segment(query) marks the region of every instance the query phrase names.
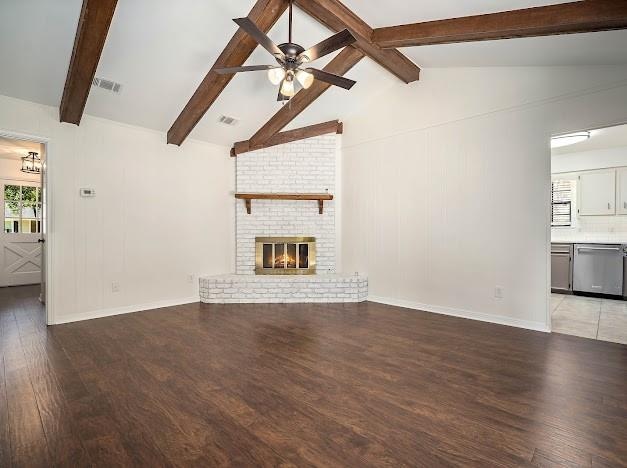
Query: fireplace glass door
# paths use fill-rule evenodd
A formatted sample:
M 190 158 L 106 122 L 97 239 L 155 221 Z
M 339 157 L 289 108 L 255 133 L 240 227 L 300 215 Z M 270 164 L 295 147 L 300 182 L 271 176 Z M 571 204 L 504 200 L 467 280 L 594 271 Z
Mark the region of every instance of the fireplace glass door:
M 282 237 L 266 238 L 260 237 L 256 239 L 256 274 L 311 274 L 315 273 L 315 238 L 309 237 Z

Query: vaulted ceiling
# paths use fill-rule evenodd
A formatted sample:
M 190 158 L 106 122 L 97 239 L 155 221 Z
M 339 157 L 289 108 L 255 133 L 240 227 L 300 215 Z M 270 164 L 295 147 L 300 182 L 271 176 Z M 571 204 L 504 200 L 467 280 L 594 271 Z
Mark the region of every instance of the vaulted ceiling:
M 255 0 L 178 0 L 119 0 L 96 75 L 119 82 L 124 86 L 120 94 L 113 94 L 97 88 L 91 90 L 85 112 L 92 115 L 163 131 L 167 131 L 238 27 L 230 19 L 247 15 Z M 59 105 L 74 41 L 82 0 L 3 0 L 0 4 L 0 93 L 53 106 Z M 402 52 L 428 73 L 434 67 L 481 66 L 592 65 L 627 64 L 627 30 L 572 35 L 402 48 Z M 276 87 L 261 73 L 237 74 L 190 135 L 190 137 L 225 145 L 250 138 L 281 106 L 276 100 Z M 408 2 L 404 0 L 343 0 L 345 4 L 374 28 L 412 22 L 425 21 L 553 4 L 565 2 L 532 0 L 425 0 Z M 332 87 L 287 127 L 292 128 L 346 117 L 360 109 L 366 101 L 400 82 L 386 70 L 366 57 L 345 75 L 359 82 L 350 92 Z M 294 19 L 294 39 L 306 47 L 329 36 L 329 31 L 297 8 Z M 287 39 L 287 19 L 284 15 L 268 34 L 278 44 Z M 269 53 L 258 47 L 245 64 L 271 64 Z M 216 122 L 221 114 L 236 117 L 240 122 L 232 128 Z M 315 63 L 321 68 L 337 54 L 333 54 Z

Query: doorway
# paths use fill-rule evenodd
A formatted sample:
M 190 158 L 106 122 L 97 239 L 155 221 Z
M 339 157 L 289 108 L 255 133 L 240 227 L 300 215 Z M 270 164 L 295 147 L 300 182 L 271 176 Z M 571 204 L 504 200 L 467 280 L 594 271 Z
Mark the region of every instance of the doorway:
M 46 225 L 46 205 L 45 162 L 47 154 L 47 139 L 4 132 L 0 131 L 0 204 L 2 208 L 2 231 L 0 231 L 0 289 L 10 296 L 13 289 L 23 295 L 25 290 L 45 307 L 46 302 L 46 261 L 47 251 L 45 247 Z M 50 324 L 50 318 L 46 309 L 46 324 Z
M 551 327 L 553 332 L 600 340 L 627 344 L 627 124 L 577 132 L 553 137 L 551 141 L 551 229 L 551 297 L 550 301 Z

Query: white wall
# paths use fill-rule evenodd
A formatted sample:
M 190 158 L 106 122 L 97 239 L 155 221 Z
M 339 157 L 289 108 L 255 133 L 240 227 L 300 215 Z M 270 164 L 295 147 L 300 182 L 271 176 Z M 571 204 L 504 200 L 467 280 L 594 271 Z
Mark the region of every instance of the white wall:
M 58 323 L 158 306 L 198 300 L 198 275 L 232 272 L 234 264 L 234 223 L 233 214 L 234 162 L 228 156 L 228 148 L 190 140 L 180 148 L 165 144 L 166 134 L 86 116 L 79 127 L 58 123 L 58 109 L 0 96 L 0 130 L 34 135 L 48 138 L 48 183 L 51 206 L 51 221 L 47 247 L 51 249 L 53 284 L 48 307 L 52 307 L 54 323 Z M 80 187 L 94 188 L 97 196 L 92 199 L 79 197 Z M 120 292 L 112 292 L 112 282 L 119 282 Z M 194 282 L 188 282 L 189 274 L 195 275 Z
M 371 300 L 536 329 L 548 328 L 550 154 L 549 135 L 627 121 L 627 67 L 565 68 L 545 68 L 424 69 L 420 82 L 394 88 L 368 106 L 363 113 L 345 121 L 343 156 L 343 261 L 346 270 L 368 274 Z M 504 298 L 495 299 L 495 286 L 504 288 Z
M 611 148 L 556 155 L 551 156 L 551 171 L 553 174 L 617 167 L 623 167 L 627 166 L 627 147 L 619 147 L 615 148 Z

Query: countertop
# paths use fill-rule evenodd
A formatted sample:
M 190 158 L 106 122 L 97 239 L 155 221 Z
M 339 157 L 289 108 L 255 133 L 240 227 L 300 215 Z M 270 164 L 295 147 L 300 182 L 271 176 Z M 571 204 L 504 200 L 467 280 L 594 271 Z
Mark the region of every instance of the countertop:
M 623 244 L 627 244 L 627 239 L 618 240 L 612 239 L 613 240 L 605 239 L 591 239 L 593 240 L 587 239 L 566 239 L 552 238 L 550 243 L 571 244 L 612 244 L 616 245 Z

